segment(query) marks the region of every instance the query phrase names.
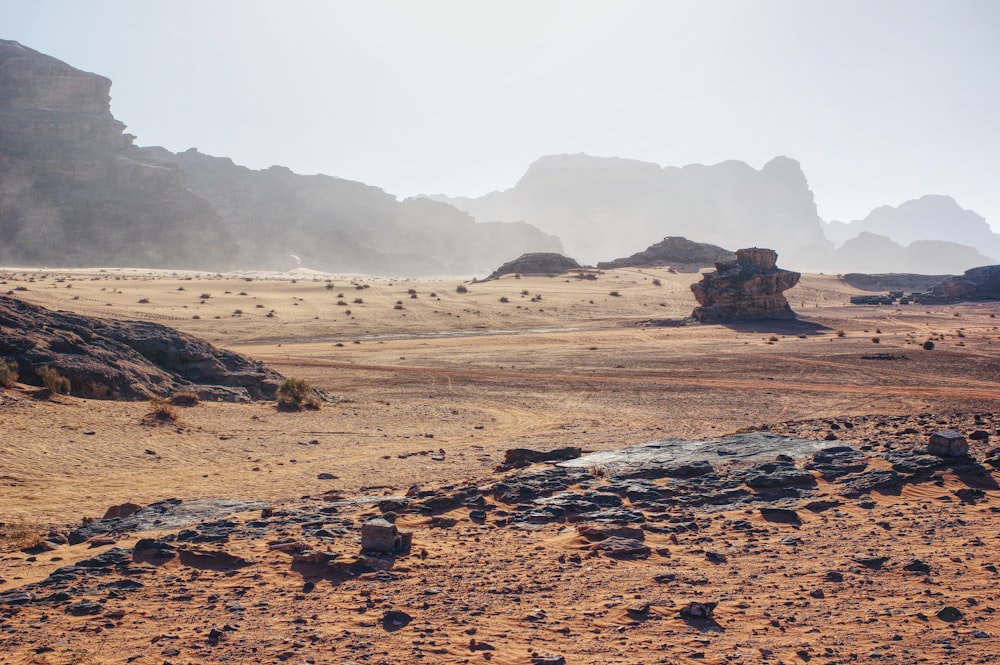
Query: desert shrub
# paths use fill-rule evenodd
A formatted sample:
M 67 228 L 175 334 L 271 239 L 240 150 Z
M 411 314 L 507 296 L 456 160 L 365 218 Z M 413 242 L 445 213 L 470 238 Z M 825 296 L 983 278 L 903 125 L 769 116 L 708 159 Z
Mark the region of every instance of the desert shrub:
M 196 393 L 188 391 L 178 392 L 172 395 L 170 399 L 170 404 L 177 406 L 183 406 L 187 407 L 194 406 L 200 403 L 199 397 Z
M 837 330 L 836 332 L 836 336 L 841 338 L 846 336 L 846 333 L 842 330 Z
M 880 337 L 879 337 L 876 336 L 871 338 L 871 341 L 876 344 L 880 343 Z
M 658 278 L 654 278 L 651 283 L 655 286 L 662 286 L 662 281 Z
M 509 298 L 505 296 L 503 296 L 498 300 L 502 303 L 509 303 Z
M 61 376 L 57 370 L 50 366 L 41 366 L 36 371 L 44 387 L 54 394 L 61 393 L 69 393 L 71 389 L 71 384 L 69 379 Z
M 33 547 L 41 542 L 42 539 L 37 527 L 26 523 L 22 521 L 18 521 L 8 524 L 0 523 L 0 551 L 7 552 L 15 551 Z
M 171 401 L 161 397 L 155 397 L 150 400 L 151 408 L 150 412 L 146 416 L 147 420 L 152 420 L 160 422 L 175 422 L 178 418 L 178 414 Z
M 609 296 L 616 297 L 620 297 L 620 295 L 621 295 L 619 291 L 616 290 L 614 291 L 609 292 Z
M 456 288 L 456 292 L 460 294 L 464 294 L 468 292 L 468 290 L 466 286 L 461 284 Z
M 12 359 L 8 360 L 0 357 L 0 387 L 9 388 L 13 387 L 17 381 L 18 377 L 18 364 Z
M 921 347 L 925 350 L 933 350 L 935 346 L 934 342 L 930 340 L 926 340 Z
M 779 341 L 779 337 L 773 335 L 768 338 L 768 340 L 769 342 L 774 343 Z
M 299 411 L 305 408 L 319 408 L 319 403 L 313 394 L 311 386 L 307 380 L 294 377 L 287 377 L 279 386 L 277 390 L 277 405 L 280 410 Z

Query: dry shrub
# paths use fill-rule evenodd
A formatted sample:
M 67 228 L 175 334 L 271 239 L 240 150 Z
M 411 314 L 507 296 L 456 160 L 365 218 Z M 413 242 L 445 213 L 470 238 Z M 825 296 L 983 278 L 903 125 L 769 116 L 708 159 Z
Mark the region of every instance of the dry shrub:
M 8 524 L 0 523 L 0 551 L 8 552 L 20 550 L 33 547 L 41 542 L 41 536 L 37 528 L 33 525 L 28 524 L 22 521 L 19 521 Z
M 172 423 L 178 421 L 178 412 L 171 403 L 171 401 L 161 397 L 153 397 L 150 402 L 152 408 L 145 418 L 146 422 Z
M 0 387 L 9 388 L 13 388 L 19 378 L 17 362 L 12 359 L 8 360 L 0 357 Z
M 55 394 L 62 393 L 69 394 L 71 390 L 71 384 L 69 379 L 60 375 L 58 371 L 53 367 L 49 366 L 40 366 L 36 371 L 44 387 L 48 389 L 50 393 Z
M 171 396 L 170 400 L 170 404 L 177 406 L 192 407 L 198 405 L 200 402 L 199 396 L 194 392 L 186 391 L 184 392 L 178 392 Z
M 299 411 L 304 408 L 319 409 L 319 402 L 313 393 L 311 385 L 307 380 L 294 377 L 287 377 L 279 386 L 277 390 L 277 405 L 280 410 L 293 411 Z

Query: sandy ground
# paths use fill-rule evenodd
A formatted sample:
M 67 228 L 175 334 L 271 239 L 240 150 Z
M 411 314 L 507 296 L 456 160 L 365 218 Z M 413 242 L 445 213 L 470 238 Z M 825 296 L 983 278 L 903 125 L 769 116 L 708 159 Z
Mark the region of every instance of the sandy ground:
M 1000 413 L 1000 305 L 857 307 L 847 304 L 855 290 L 833 276 L 807 275 L 788 295 L 799 322 L 724 326 L 655 325 L 687 316 L 695 305 L 688 286 L 699 276 L 658 270 L 618 270 L 591 279 L 526 277 L 463 285 L 459 279 L 416 281 L 302 274 L 242 275 L 127 270 L 51 271 L 0 269 L 0 288 L 30 302 L 89 315 L 158 321 L 266 362 L 284 375 L 304 377 L 339 398 L 316 412 L 278 413 L 272 404 L 203 404 L 182 410 L 175 425 L 143 425 L 149 405 L 60 398 L 33 402 L 25 389 L 9 391 L 0 410 L 0 513 L 3 521 L 62 528 L 129 500 L 144 505 L 171 497 L 255 499 L 288 506 L 304 496 L 398 494 L 415 484 L 430 488 L 495 481 L 507 448 L 576 446 L 595 452 L 674 435 L 701 439 L 769 425 L 822 439 L 838 419 L 855 418 L 857 426 L 839 438 L 863 443 L 902 435 L 921 413 L 968 432 Z M 304 580 L 262 542 L 239 542 L 230 548 L 274 565 L 221 572 L 165 563 L 155 590 L 128 602 L 124 619 L 79 617 L 31 608 L 1 615 L 0 662 L 529 662 L 551 652 L 573 663 L 779 662 L 988 662 L 1000 653 L 1000 621 L 994 617 L 996 574 L 986 568 L 997 550 L 997 492 L 986 486 L 986 499 L 974 505 L 937 500 L 965 485 L 949 475 L 894 495 L 878 496 L 875 510 L 847 506 L 842 517 L 809 514 L 796 530 L 804 542 L 791 553 L 776 543 L 789 527 L 761 524 L 759 516 L 713 514 L 699 536 L 647 538 L 670 553 L 638 562 L 593 558 L 577 534 L 550 524 L 531 532 L 492 528 L 463 520 L 455 529 L 432 528 L 425 517 L 401 516 L 426 554 L 396 562 L 397 580 L 353 579 L 325 586 L 323 597 L 300 593 Z M 822 601 L 807 595 L 827 570 L 841 565 L 844 554 L 875 547 L 935 560 L 934 583 L 898 571 L 855 574 Z M 96 551 L 83 544 L 36 556 L 13 551 L 0 559 L 0 593 L 15 590 Z M 220 646 L 206 647 L 202 633 L 227 619 L 211 617 L 210 595 L 234 594 L 242 588 L 243 604 L 272 603 Z M 718 629 L 692 626 L 676 617 L 677 607 L 698 596 L 719 600 Z M 401 604 L 418 619 L 399 631 L 386 631 L 373 617 Z M 938 593 L 974 618 L 959 626 L 934 619 Z M 708 583 L 665 588 L 649 580 L 664 568 Z M 705 564 L 704 537 L 731 554 L 727 565 Z M 756 522 L 762 531 L 734 533 L 722 525 L 740 517 Z M 631 617 L 626 608 L 637 600 L 651 602 L 653 619 Z M 989 441 L 977 444 L 980 458 L 989 454 Z

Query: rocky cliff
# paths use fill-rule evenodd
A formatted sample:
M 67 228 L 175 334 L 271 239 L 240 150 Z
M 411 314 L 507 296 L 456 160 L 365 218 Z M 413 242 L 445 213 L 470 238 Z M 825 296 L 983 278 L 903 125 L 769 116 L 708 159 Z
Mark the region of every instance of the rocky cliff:
M 232 238 L 209 205 L 186 189 L 180 170 L 148 160 L 110 112 L 110 79 L 82 71 L 12 41 L 0 40 L 0 263 L 79 266 L 105 264 L 177 268 L 218 266 L 219 250 L 230 245 Z
M 573 259 L 557 253 L 526 253 L 516 259 L 505 263 L 487 277 L 487 279 L 497 279 L 503 275 L 512 274 L 556 276 L 582 267 Z
M 784 156 L 773 159 L 759 171 L 740 161 L 728 161 L 713 166 L 691 165 L 679 168 L 626 159 L 580 155 L 546 156 L 533 163 L 513 188 L 474 199 L 437 196 L 431 198 L 453 204 L 482 221 L 507 221 L 522 220 L 562 238 L 567 253 L 590 264 L 616 256 L 628 256 L 639 247 L 657 242 L 666 234 L 684 236 L 711 243 L 731 246 L 765 244 L 787 253 L 806 246 L 826 243 L 812 194 L 798 163 Z
M 772 249 L 750 248 L 737 250 L 735 261 L 716 264 L 716 272 L 704 274 L 702 281 L 690 286 L 700 306 L 694 310 L 692 316 L 700 322 L 707 323 L 772 319 L 791 319 L 796 317 L 782 293 L 798 284 L 800 273 L 779 269 L 776 265 L 777 253 Z
M 644 250 L 625 258 L 620 258 L 612 261 L 598 263 L 597 268 L 604 270 L 625 267 L 651 268 L 656 267 L 672 267 L 682 272 L 697 272 L 700 268 L 721 262 L 731 261 L 735 259 L 734 253 L 719 246 L 691 241 L 683 237 L 668 237 Z
M 217 348 L 200 339 L 155 323 L 136 321 L 112 321 L 50 310 L 7 296 L 0 296 L 0 357 L 16 361 L 22 382 L 40 384 L 39 368 L 50 367 L 71 381 L 71 394 L 82 397 L 118 399 L 144 399 L 157 395 L 166 396 L 178 390 L 192 391 L 207 399 L 233 401 L 256 399 L 273 399 L 281 376 L 257 362 L 235 353 Z

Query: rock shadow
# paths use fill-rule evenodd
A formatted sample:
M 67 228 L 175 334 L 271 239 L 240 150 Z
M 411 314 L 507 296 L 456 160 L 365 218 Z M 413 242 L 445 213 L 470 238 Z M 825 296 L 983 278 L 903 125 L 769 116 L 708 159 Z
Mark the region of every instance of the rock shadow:
M 775 320 L 739 321 L 729 322 L 718 324 L 733 331 L 746 333 L 791 334 L 820 335 L 833 329 L 815 322 L 798 319 L 774 319 Z

